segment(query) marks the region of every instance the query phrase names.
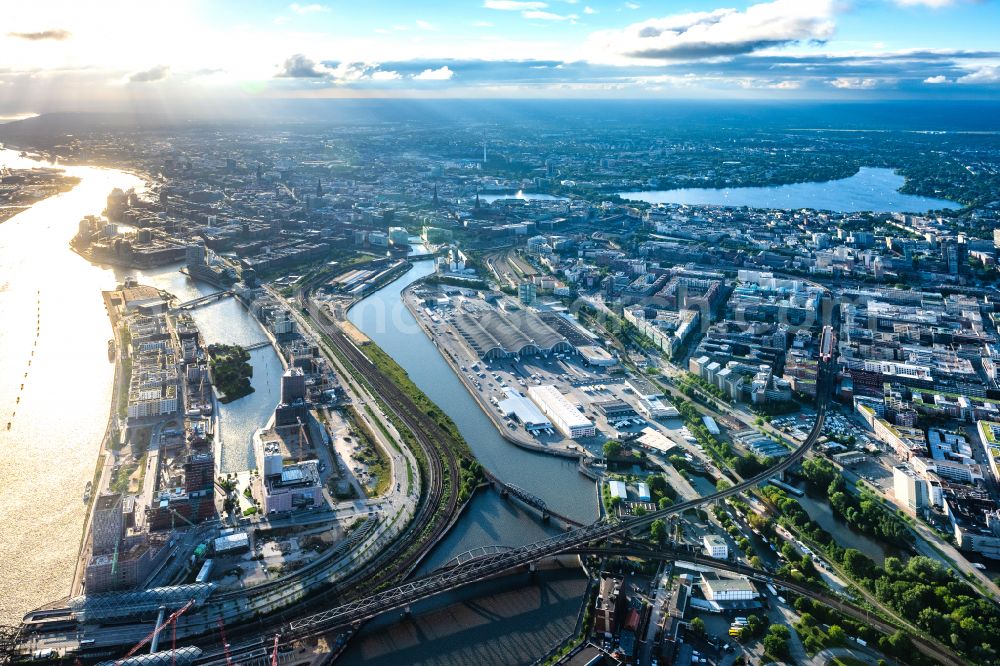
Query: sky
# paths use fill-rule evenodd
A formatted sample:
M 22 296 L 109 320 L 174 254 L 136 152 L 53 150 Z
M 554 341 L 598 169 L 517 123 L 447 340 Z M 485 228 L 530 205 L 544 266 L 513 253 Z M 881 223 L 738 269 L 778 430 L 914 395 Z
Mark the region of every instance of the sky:
M 660 0 L 408 0 L 334 0 L 294 3 L 260 1 L 35 0 L 5 5 L 0 20 L 0 115 L 192 103 L 209 106 L 224 100 L 357 97 L 476 98 L 861 99 L 1000 99 L 1000 2 L 992 0 Z

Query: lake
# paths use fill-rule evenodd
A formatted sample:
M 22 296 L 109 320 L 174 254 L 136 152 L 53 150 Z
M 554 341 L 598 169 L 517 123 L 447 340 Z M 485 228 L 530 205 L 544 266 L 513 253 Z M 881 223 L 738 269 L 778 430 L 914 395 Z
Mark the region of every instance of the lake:
M 685 188 L 669 190 L 618 192 L 623 199 L 656 204 L 712 205 L 730 207 L 746 206 L 755 208 L 828 210 L 838 212 L 907 212 L 918 213 L 940 209 L 959 209 L 962 205 L 948 200 L 906 194 L 899 192 L 906 179 L 891 169 L 863 167 L 855 175 L 845 179 L 764 187 L 712 188 Z

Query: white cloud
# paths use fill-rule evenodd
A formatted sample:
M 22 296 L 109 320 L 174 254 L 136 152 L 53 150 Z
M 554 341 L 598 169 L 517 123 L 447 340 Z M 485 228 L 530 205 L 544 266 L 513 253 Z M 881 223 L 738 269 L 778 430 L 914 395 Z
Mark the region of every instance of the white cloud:
M 327 12 L 330 11 L 328 7 L 318 4 L 301 5 L 297 3 L 292 3 L 289 7 L 290 10 L 297 14 L 302 15 Z
M 417 80 L 434 81 L 443 81 L 452 79 L 454 72 L 446 65 L 436 69 L 426 69 L 418 74 L 414 75 L 413 79 Z
M 380 70 L 372 73 L 370 78 L 374 81 L 391 81 L 401 79 L 402 77 L 397 71 L 388 71 Z
M 550 12 L 544 11 L 530 10 L 532 11 L 523 11 L 522 16 L 527 19 L 532 20 L 561 21 L 572 21 L 578 18 L 575 14 L 562 15 Z
M 955 4 L 955 0 L 895 0 L 896 4 L 902 6 L 924 6 L 932 8 L 940 8 L 950 6 Z
M 472 27 L 483 28 L 493 27 L 495 25 L 491 22 L 487 21 L 476 21 L 472 23 Z
M 851 90 L 858 90 L 873 89 L 879 85 L 879 80 L 874 78 L 840 77 L 829 81 L 830 85 L 838 89 Z
M 631 2 L 625 2 L 625 7 L 632 10 L 636 10 L 640 8 L 642 6 L 637 3 Z
M 423 30 L 430 31 L 436 31 L 438 28 L 433 24 L 425 20 L 417 19 L 415 23 L 417 27 Z
M 957 79 L 957 83 L 970 84 L 985 84 L 1000 83 L 1000 65 L 985 65 L 968 74 Z
M 582 13 L 590 15 L 597 14 L 599 10 L 596 10 L 589 6 L 585 6 Z
M 504 0 L 484 0 L 483 7 L 488 9 L 508 11 L 518 11 L 537 10 L 544 9 L 548 6 L 546 2 L 534 1 Z
M 700 59 L 749 53 L 766 48 L 799 42 L 828 40 L 836 29 L 833 20 L 834 0 L 773 0 L 752 5 L 741 11 L 734 9 L 719 9 L 709 12 L 692 12 L 651 19 L 629 25 L 621 30 L 605 30 L 594 33 L 589 39 L 587 53 L 603 54 L 612 61 L 643 59 L 670 60 Z
M 950 83 L 946 76 L 940 75 L 932 76 L 924 79 L 923 83 L 928 84 L 937 84 Z

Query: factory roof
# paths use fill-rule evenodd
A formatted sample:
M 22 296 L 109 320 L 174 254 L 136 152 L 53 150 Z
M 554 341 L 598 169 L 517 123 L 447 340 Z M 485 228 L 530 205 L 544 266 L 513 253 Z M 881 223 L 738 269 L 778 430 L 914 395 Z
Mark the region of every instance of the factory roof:
M 456 315 L 453 324 L 479 354 L 485 354 L 495 348 L 509 353 L 520 354 L 527 348 L 533 348 L 533 351 L 549 351 L 561 343 L 569 345 L 568 340 L 534 314 L 523 310 L 512 313 L 502 313 L 492 310 L 474 314 L 463 312 Z
M 565 428 L 571 429 L 591 426 L 594 424 L 589 420 L 553 385 L 529 386 L 528 393 L 530 397 L 554 418 L 561 422 Z
M 498 405 L 506 416 L 514 415 L 517 419 L 527 427 L 551 428 L 550 420 L 544 416 L 534 403 L 508 387 L 505 391 L 507 399 L 500 401 Z

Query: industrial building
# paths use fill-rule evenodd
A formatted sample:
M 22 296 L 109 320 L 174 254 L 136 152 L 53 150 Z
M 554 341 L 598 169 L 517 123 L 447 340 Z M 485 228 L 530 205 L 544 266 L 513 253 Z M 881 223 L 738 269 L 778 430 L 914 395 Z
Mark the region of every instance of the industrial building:
M 746 577 L 734 578 L 710 578 L 704 575 L 701 586 L 705 599 L 715 602 L 740 601 L 749 601 L 757 598 L 759 594 L 751 582 Z
M 574 438 L 594 436 L 596 432 L 594 424 L 581 413 L 555 386 L 549 385 L 528 387 L 528 395 L 541 411 L 563 435 L 569 438 Z
M 913 512 L 920 512 L 929 506 L 928 482 L 916 474 L 914 470 L 905 465 L 898 465 L 893 468 L 893 490 L 897 504 Z
M 551 429 L 552 424 L 539 410 L 533 402 L 512 389 L 508 388 L 503 390 L 508 397 L 497 404 L 499 408 L 505 416 L 516 418 L 529 431 Z
M 457 313 L 453 321 L 454 326 L 471 347 L 481 358 L 490 360 L 521 356 L 544 355 L 563 352 L 573 352 L 574 348 L 567 338 L 547 324 L 537 315 L 525 311 L 503 314 L 493 310 L 474 313 L 463 312 Z

